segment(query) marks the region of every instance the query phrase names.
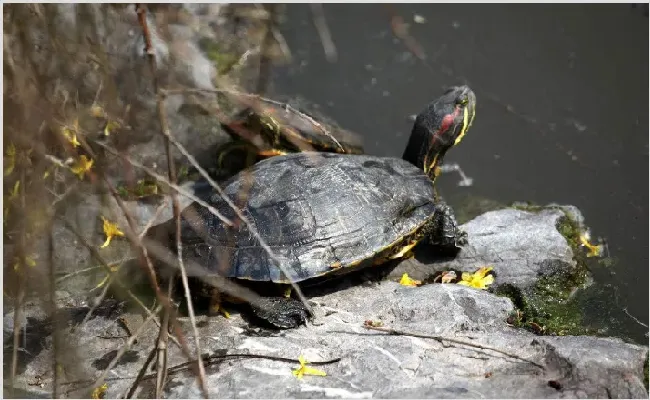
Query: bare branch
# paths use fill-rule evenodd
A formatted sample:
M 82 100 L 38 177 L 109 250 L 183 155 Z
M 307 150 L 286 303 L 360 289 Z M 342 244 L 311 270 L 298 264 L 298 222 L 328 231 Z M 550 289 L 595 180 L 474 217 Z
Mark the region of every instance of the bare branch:
M 327 60 L 332 63 L 336 62 L 338 57 L 336 48 L 331 36 L 325 17 L 322 3 L 312 3 L 310 4 L 314 19 L 314 24 L 317 30 L 322 43 L 325 55 Z
M 419 333 L 400 330 L 384 327 L 380 327 L 364 324 L 365 329 L 383 332 L 392 335 L 408 336 L 432 339 L 436 340 L 440 342 L 444 341 L 452 343 L 459 344 L 485 350 L 493 351 L 507 356 L 513 358 L 521 360 L 536 366 L 542 369 L 546 369 L 543 365 L 536 362 L 508 352 L 493 347 L 467 341 L 462 340 L 460 339 Z
M 146 53 L 148 57 L 155 91 L 157 96 L 157 109 L 166 151 L 170 183 L 175 184 L 177 180 L 175 167 L 170 144 L 171 133 L 165 110 L 164 95 L 159 91 L 160 87 L 157 77 L 156 59 L 147 22 L 146 11 L 142 4 L 137 4 L 136 9 L 146 45 Z M 205 370 L 200 355 L 200 337 L 196 324 L 187 275 L 183 264 L 181 230 L 181 211 L 176 192 L 172 192 L 172 199 L 175 224 L 175 235 L 178 261 L 187 305 L 195 340 L 198 372 L 197 377 L 203 396 L 209 398 L 208 388 L 206 383 Z M 160 366 L 156 391 L 156 397 L 162 397 L 162 390 L 165 383 L 166 373 L 167 345 L 168 327 L 170 315 L 173 311 L 171 307 L 165 309 L 158 342 L 159 350 L 159 356 L 157 366 Z M 169 285 L 168 296 L 171 296 L 173 280 L 170 280 Z
M 130 337 L 125 345 L 120 347 L 115 357 L 110 361 L 108 365 L 100 375 L 95 381 L 92 386 L 93 388 L 101 386 L 104 382 L 104 381 L 110 370 L 114 368 L 117 363 L 124 354 L 133 344 L 139 335 L 140 336 L 145 330 L 145 329 L 152 320 L 154 315 L 159 312 L 162 307 L 160 304 L 156 309 L 138 328 Z

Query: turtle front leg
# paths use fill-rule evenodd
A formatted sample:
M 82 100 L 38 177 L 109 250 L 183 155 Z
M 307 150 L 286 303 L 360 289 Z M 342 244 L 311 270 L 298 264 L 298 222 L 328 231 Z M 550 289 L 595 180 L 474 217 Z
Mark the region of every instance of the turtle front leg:
M 446 250 L 457 251 L 462 247 L 468 244 L 467 233 L 460 229 L 457 222 L 452 208 L 440 199 L 436 201 L 436 211 L 431 225 L 428 231 L 428 235 L 427 240 L 429 244 L 440 247 Z
M 310 314 L 308 310 L 301 301 L 295 299 L 284 297 L 263 297 L 259 299 L 259 305 L 255 306 L 251 305 L 254 314 L 259 318 L 277 328 L 284 329 L 290 329 L 306 323 L 310 316 Z

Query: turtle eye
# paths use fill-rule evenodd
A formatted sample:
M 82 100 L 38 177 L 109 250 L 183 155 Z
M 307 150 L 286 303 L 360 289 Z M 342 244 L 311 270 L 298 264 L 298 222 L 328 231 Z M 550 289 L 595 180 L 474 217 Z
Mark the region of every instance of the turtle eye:
M 457 104 L 462 105 L 460 106 L 464 106 L 468 104 L 468 99 L 465 97 L 457 100 Z

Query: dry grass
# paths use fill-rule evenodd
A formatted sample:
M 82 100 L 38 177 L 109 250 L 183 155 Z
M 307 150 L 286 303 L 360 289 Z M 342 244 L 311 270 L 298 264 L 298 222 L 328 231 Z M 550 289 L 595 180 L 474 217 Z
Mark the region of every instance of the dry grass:
M 233 6 L 227 9 L 215 9 L 213 5 L 194 15 L 176 6 L 72 5 L 12 5 L 4 6 L 4 236 L 4 299 L 14 311 L 13 341 L 8 380 L 12 389 L 16 384 L 23 332 L 24 305 L 35 299 L 54 324 L 51 392 L 54 398 L 61 396 L 61 387 L 71 380 L 90 380 L 86 395 L 101 387 L 107 374 L 151 321 L 161 330 L 141 374 L 155 357 L 157 372 L 156 397 L 162 396 L 167 379 L 167 349 L 169 341 L 180 348 L 196 374 L 204 396 L 209 397 L 186 270 L 183 260 L 179 226 L 181 206 L 177 197 L 185 192 L 177 185 L 179 165 L 192 165 L 209 178 L 191 154 L 195 138 L 176 114 L 178 102 L 199 104 L 210 112 L 211 125 L 227 119 L 233 102 L 241 99 L 239 83 L 256 74 L 258 92 L 266 90 L 270 66 L 288 51 L 276 25 L 280 6 Z M 99 265 L 108 279 L 100 285 L 101 290 L 96 302 L 81 323 L 85 323 L 104 298 L 116 291 L 136 304 L 148 317 L 99 376 L 86 376 L 85 372 L 69 375 L 83 355 L 75 353 L 75 344 L 62 341 L 65 321 L 55 319 L 60 303 L 56 295 L 64 283 L 92 269 L 85 265 L 73 265 L 72 270 L 60 271 L 60 249 L 54 244 L 61 226 L 67 229 L 93 265 Z M 97 245 L 96 220 L 89 227 L 67 218 L 78 211 L 86 219 L 105 217 L 108 221 L 121 221 L 119 227 L 155 296 L 157 307 L 149 306 L 121 280 L 122 269 L 134 267 L 111 259 L 111 252 Z M 170 194 L 176 227 L 176 246 L 174 251 L 147 241 L 145 234 L 155 218 L 146 221 L 134 214 L 124 193 L 132 193 L 143 186 L 144 178 L 152 180 L 158 189 Z M 177 307 L 172 296 L 171 283 L 163 290 L 161 277 L 154 265 L 157 259 L 179 269 L 192 323 L 194 344 L 190 345 L 177 320 Z M 223 279 L 205 279 L 208 283 L 255 304 L 256 294 Z M 78 206 L 88 199 L 99 200 L 93 215 Z M 195 44 L 207 40 L 213 47 L 205 58 Z M 248 33 L 244 42 L 226 28 L 240 29 L 243 23 Z M 88 290 L 88 286 L 65 285 L 77 297 Z M 208 23 L 218 16 L 228 20 L 215 30 Z M 241 223 L 247 223 L 231 200 Z M 223 195 L 216 182 L 210 180 L 216 191 Z M 198 62 L 204 62 L 205 69 L 194 68 Z M 217 140 L 207 134 L 203 142 Z

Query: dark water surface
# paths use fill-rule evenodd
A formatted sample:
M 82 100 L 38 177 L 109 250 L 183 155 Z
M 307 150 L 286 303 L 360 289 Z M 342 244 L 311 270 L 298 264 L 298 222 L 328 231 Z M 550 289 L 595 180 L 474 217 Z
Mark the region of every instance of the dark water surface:
M 351 130 L 363 135 L 367 154 L 401 157 L 412 123 L 409 118 L 440 93 L 443 86 L 468 82 L 478 95 L 477 118 L 464 142 L 448 154 L 446 162 L 458 162 L 475 183 L 470 187 L 457 187 L 455 175 L 444 175 L 439 187 L 452 204 L 454 196 L 467 195 L 492 199 L 502 202 L 527 201 L 544 204 L 552 202 L 577 205 L 583 213 L 593 235 L 606 237 L 615 266 L 596 277 L 605 292 L 587 313 L 607 321 L 613 332 L 647 344 L 647 330 L 623 311 L 648 324 L 648 19 L 641 10 L 628 5 L 560 4 L 525 5 L 415 4 L 395 6 L 428 57 L 425 63 L 415 58 L 390 30 L 390 15 L 385 6 L 377 4 L 324 4 L 324 11 L 338 54 L 338 62 L 328 63 L 308 5 L 288 5 L 288 18 L 281 29 L 293 55 L 292 63 L 275 71 L 273 93 L 303 97 L 320 106 L 319 111 Z M 415 14 L 425 18 L 426 23 L 414 23 Z

